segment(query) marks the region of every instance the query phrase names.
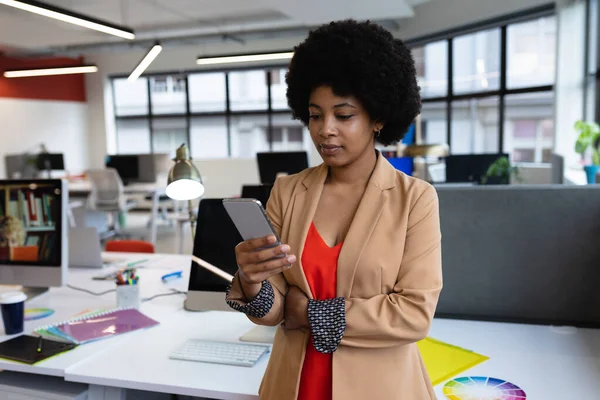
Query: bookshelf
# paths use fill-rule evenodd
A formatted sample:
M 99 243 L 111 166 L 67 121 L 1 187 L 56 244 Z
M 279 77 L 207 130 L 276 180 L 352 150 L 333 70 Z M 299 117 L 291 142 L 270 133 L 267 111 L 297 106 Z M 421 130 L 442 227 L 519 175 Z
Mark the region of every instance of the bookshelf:
M 51 259 L 51 250 L 57 241 L 56 230 L 56 224 L 59 218 L 57 205 L 59 201 L 54 186 L 40 183 L 34 185 L 28 184 L 15 184 L 0 185 L 0 216 L 13 216 L 20 220 L 25 231 L 25 239 L 24 246 L 37 246 L 39 260 L 43 261 Z

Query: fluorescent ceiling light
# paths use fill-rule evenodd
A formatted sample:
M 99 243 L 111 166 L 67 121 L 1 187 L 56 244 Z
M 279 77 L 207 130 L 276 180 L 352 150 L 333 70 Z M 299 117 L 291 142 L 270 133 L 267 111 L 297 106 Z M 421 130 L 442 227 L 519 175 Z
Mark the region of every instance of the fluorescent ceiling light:
M 197 65 L 208 65 L 230 63 L 240 63 L 244 62 L 265 61 L 278 60 L 291 59 L 294 53 L 292 52 L 283 52 L 279 53 L 254 54 L 250 55 L 226 56 L 203 58 L 197 58 Z
M 36 69 L 24 70 L 4 71 L 4 78 L 10 78 L 33 77 L 40 76 L 63 75 L 72 74 L 93 73 L 98 71 L 98 68 L 95 66 L 78 66 L 74 67 L 62 67 L 52 68 Z
M 128 81 L 132 82 L 138 79 L 141 74 L 143 73 L 159 54 L 162 50 L 162 46 L 159 44 L 155 44 L 146 55 L 139 64 L 130 75 L 128 78 Z
M 41 2 L 30 0 L 0 0 L 0 4 L 6 5 L 12 7 L 72 24 L 112 35 L 131 40 L 135 38 L 133 30 L 105 22 Z

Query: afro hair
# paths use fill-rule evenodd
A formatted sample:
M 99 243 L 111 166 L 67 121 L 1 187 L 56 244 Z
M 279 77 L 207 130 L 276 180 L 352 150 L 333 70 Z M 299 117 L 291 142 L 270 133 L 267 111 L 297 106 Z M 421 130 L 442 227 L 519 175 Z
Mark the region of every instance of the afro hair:
M 308 103 L 311 92 L 317 87 L 324 85 L 331 87 L 333 92 L 339 96 L 354 96 L 360 101 L 372 120 L 385 124 L 376 140 L 385 145 L 392 144 L 401 140 L 421 110 L 420 89 L 417 83 L 415 64 L 410 51 L 401 40 L 393 38 L 392 34 L 377 24 L 352 20 L 345 20 L 330 23 L 310 32 L 305 41 L 296 46 L 286 76 L 288 104 L 292 111 L 294 119 L 299 119 L 307 126 L 309 121 Z

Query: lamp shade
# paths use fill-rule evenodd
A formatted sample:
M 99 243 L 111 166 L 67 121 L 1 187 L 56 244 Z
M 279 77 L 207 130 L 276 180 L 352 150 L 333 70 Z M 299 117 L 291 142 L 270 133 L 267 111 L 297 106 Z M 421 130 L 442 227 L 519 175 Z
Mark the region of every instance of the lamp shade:
M 191 200 L 199 197 L 203 195 L 205 189 L 199 172 L 189 159 L 189 154 L 187 145 L 183 144 L 177 149 L 175 163 L 169 172 L 166 193 L 167 196 L 175 200 Z

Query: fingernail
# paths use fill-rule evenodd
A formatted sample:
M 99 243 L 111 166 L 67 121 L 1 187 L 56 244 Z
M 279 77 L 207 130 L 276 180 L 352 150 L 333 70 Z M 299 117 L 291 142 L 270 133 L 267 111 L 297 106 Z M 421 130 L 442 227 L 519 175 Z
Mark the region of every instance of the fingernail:
M 287 261 L 291 263 L 292 263 L 296 261 L 296 257 L 294 255 L 290 255 L 292 256 L 287 257 Z
M 287 245 L 283 245 L 281 248 L 281 251 L 284 252 L 288 252 L 290 249 L 291 248 Z
M 269 236 L 268 238 L 268 242 L 270 243 L 274 243 L 276 240 L 275 236 Z
M 291 264 L 286 266 L 285 267 L 286 270 L 292 268 L 293 265 Z

